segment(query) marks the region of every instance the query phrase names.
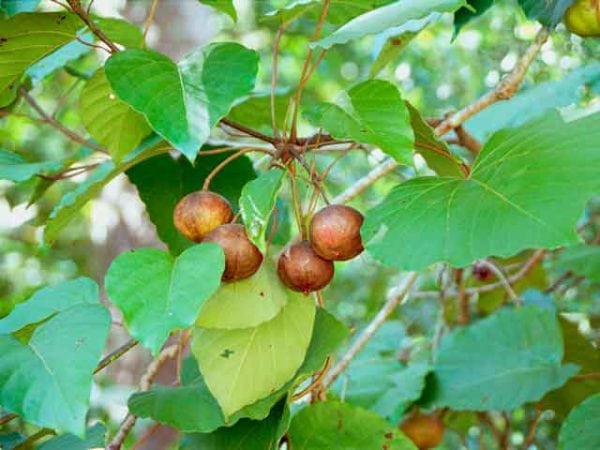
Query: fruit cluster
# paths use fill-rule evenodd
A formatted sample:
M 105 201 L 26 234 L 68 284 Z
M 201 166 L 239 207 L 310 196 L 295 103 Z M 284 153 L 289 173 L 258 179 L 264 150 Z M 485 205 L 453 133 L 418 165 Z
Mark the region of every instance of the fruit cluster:
M 332 280 L 334 273 L 333 261 L 344 261 L 354 258 L 362 252 L 363 248 L 360 233 L 363 217 L 360 213 L 351 207 L 340 205 L 331 205 L 322 209 L 313 216 L 310 226 L 310 239 L 289 244 L 280 255 L 278 262 L 278 274 L 282 282 L 289 288 L 306 294 L 324 288 Z M 249 277 L 257 271 L 264 259 L 260 251 L 248 238 L 243 225 L 232 223 L 234 216 L 230 203 L 220 195 L 209 191 L 198 191 L 187 195 L 177 203 L 174 213 L 174 225 L 188 239 L 195 242 L 214 242 L 222 247 L 225 257 L 225 269 L 222 277 L 222 281 L 234 281 Z

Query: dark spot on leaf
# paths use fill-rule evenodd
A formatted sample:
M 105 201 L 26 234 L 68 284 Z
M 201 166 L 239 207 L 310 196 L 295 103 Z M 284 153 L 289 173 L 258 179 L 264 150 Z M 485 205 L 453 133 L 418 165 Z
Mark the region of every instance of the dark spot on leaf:
M 387 439 L 392 439 L 394 435 L 393 434 L 392 432 L 387 432 L 389 433 L 385 433 L 384 436 Z
M 2 47 L 8 40 L 8 39 L 4 37 L 0 37 L 0 47 Z
M 64 15 L 60 15 L 56 21 L 56 23 L 60 25 L 66 18 L 68 16 Z
M 262 291 L 260 291 L 259 294 L 261 297 L 264 297 L 265 295 L 266 294 Z
M 389 450 L 390 447 L 389 444 L 384 444 L 383 443 L 382 450 Z
M 400 45 L 402 44 L 402 40 L 399 38 L 392 38 L 390 41 L 391 45 L 396 46 Z
M 341 430 L 343 426 L 343 422 L 342 419 L 338 419 L 336 427 L 339 430 Z
M 226 349 L 219 355 L 224 358 L 230 358 L 228 357 L 234 353 L 235 352 L 229 349 Z

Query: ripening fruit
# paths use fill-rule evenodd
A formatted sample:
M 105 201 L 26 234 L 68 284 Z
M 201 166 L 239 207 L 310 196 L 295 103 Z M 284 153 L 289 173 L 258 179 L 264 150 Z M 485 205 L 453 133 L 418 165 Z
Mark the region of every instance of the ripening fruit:
M 263 256 L 259 250 L 247 237 L 244 226 L 239 224 L 225 224 L 216 228 L 205 237 L 204 242 L 212 242 L 220 245 L 224 252 L 225 258 L 225 269 L 222 278 L 223 281 L 233 281 L 247 278 L 254 274 L 259 268 L 263 260 Z
M 567 9 L 564 16 L 564 21 L 568 29 L 573 33 L 583 37 L 600 37 L 600 0 L 576 0 L 574 4 Z
M 360 229 L 364 219 L 361 213 L 353 208 L 342 205 L 331 205 L 322 209 L 313 216 L 310 227 L 310 237 L 311 243 L 316 253 L 325 259 L 337 261 L 343 261 L 351 259 L 358 255 L 363 251 L 363 247 L 360 233 Z
M 187 195 L 180 200 L 177 204 L 174 211 L 174 226 L 188 239 L 195 242 L 201 242 L 207 234 L 219 226 L 229 222 L 233 219 L 233 212 L 230 203 L 223 197 L 218 194 L 207 191 L 198 191 Z
M 491 279 L 493 275 L 492 271 L 485 265 L 476 262 L 473 266 L 472 271 L 473 277 L 477 280 L 483 282 L 487 281 Z
M 441 419 L 436 415 L 425 415 L 417 413 L 408 417 L 400 426 L 405 435 L 412 440 L 415 445 L 421 450 L 425 450 L 433 448 L 437 446 L 442 442 L 444 434 L 444 425 Z
M 334 274 L 334 266 L 332 262 L 322 258 L 315 253 L 310 243 L 307 240 L 291 244 L 286 247 L 280 256 L 278 262 L 278 274 L 282 282 L 291 289 L 297 291 L 307 294 L 310 292 L 322 289 L 330 282 Z

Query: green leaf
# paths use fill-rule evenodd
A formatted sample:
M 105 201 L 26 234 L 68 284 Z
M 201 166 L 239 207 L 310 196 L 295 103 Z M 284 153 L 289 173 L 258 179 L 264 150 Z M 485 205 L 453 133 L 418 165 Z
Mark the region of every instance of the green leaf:
M 233 107 L 227 116 L 227 118 L 236 123 L 241 124 L 269 135 L 273 134 L 273 128 L 271 114 L 271 106 L 270 95 L 256 95 L 249 98 Z M 291 96 L 290 94 L 277 94 L 275 97 L 275 118 L 278 129 L 282 130 L 285 124 L 286 114 Z
M 144 38 L 142 30 L 135 25 L 125 20 L 119 18 L 97 17 L 93 17 L 94 22 L 104 33 L 112 41 L 122 45 L 127 48 L 141 48 L 144 44 Z
M 353 87 L 348 93 L 352 110 L 345 110 L 338 106 L 330 103 L 321 103 L 303 113 L 313 126 L 323 128 L 330 132 L 332 136 L 342 139 L 352 139 L 362 143 L 371 144 L 376 146 L 399 162 L 408 165 L 412 165 L 412 156 L 414 140 L 414 135 L 410 123 L 409 111 L 396 86 L 383 80 L 369 80 Z
M 193 450 L 197 449 L 208 450 L 275 450 L 279 448 L 279 440 L 289 425 L 290 414 L 286 399 L 282 399 L 271 411 L 268 417 L 261 421 L 246 419 L 241 420 L 231 427 L 221 428 L 209 434 L 194 434 L 185 436 L 179 450 Z
M 585 277 L 593 282 L 600 282 L 600 246 L 587 245 L 583 244 L 579 244 L 565 249 L 560 253 L 556 261 L 556 265 L 560 268 L 566 271 L 571 271 L 577 275 Z
M 222 117 L 226 115 L 235 101 L 246 95 L 253 89 L 258 69 L 258 58 L 257 53 L 238 44 L 228 43 L 219 43 L 194 51 L 177 65 L 167 57 L 154 51 L 133 49 L 113 54 L 106 63 L 105 69 L 109 82 L 118 96 L 136 110 L 144 115 L 154 130 L 184 154 L 192 163 L 195 159 L 198 151 L 207 140 L 211 130 Z
M 112 262 L 105 279 L 105 287 L 110 300 L 122 311 L 127 328 L 131 335 L 152 351 L 156 355 L 172 331 L 191 326 L 196 319 L 203 304 L 219 287 L 224 267 L 224 257 L 221 248 L 215 244 L 201 244 L 189 248 L 176 258 L 161 250 L 148 248 L 124 252 Z
M 345 24 L 330 35 L 318 41 L 313 45 L 327 49 L 337 44 L 343 44 L 355 39 L 361 38 L 365 36 L 379 33 L 389 28 L 402 26 L 409 21 L 421 19 L 434 12 L 453 12 L 462 6 L 466 6 L 466 0 L 403 0 L 405 1 L 395 2 L 368 12 L 360 16 Z
M 230 155 L 221 154 L 207 156 L 201 156 L 201 160 L 194 166 L 184 159 L 175 160 L 169 155 L 163 155 L 152 158 L 127 171 L 127 175 L 132 183 L 136 186 L 140 197 L 146 206 L 150 219 L 156 227 L 159 238 L 166 244 L 173 255 L 177 255 L 195 243 L 186 239 L 178 232 L 173 223 L 173 212 L 178 201 L 186 195 L 193 191 L 200 190 L 207 175 L 220 163 Z M 220 194 L 227 198 L 233 206 L 237 205 L 242 188 L 250 180 L 256 177 L 250 158 L 243 156 L 229 163 L 211 182 L 211 190 Z
M 435 171 L 438 175 L 443 176 L 465 177 L 465 170 L 459 159 L 452 154 L 446 142 L 435 135 L 434 131 L 426 122 L 422 117 L 418 110 L 408 102 L 405 102 L 410 114 L 410 120 L 415 136 L 415 149 L 425 160 L 430 168 Z
M 550 248 L 579 242 L 575 226 L 586 202 L 600 190 L 600 179 L 597 175 L 600 165 L 600 153 L 597 146 L 600 141 L 600 113 L 566 124 L 556 112 L 539 120 L 519 128 L 499 132 L 489 140 L 476 160 L 469 178 L 447 177 L 417 177 L 397 186 L 380 205 L 368 212 L 362 229 L 363 239 L 370 254 L 385 263 L 402 269 L 419 270 L 434 262 L 445 261 L 454 266 L 461 267 L 477 259 L 492 256 L 509 256 L 528 248 Z
M 246 228 L 247 234 L 250 240 L 256 244 L 258 248 L 264 251 L 266 246 L 265 239 L 265 234 L 275 203 L 283 182 L 285 171 L 275 168 L 273 168 L 259 175 L 259 177 L 247 183 L 243 188 L 239 202 L 241 215 Z
M 31 65 L 24 73 L 30 80 L 32 85 L 37 85 L 45 78 L 56 71 L 62 68 L 68 63 L 90 52 L 91 48 L 77 40 L 73 40 Z M 90 32 L 80 36 L 82 40 L 93 42 L 93 36 Z
M 565 353 L 563 361 L 567 363 L 577 364 L 581 369 L 580 374 L 596 373 L 600 372 L 600 353 L 590 340 L 579 332 L 577 324 L 569 321 L 563 317 L 559 317 L 560 324 L 564 341 L 564 347 Z M 558 389 L 550 392 L 542 399 L 541 404 L 544 408 L 553 409 L 558 419 L 562 421 L 573 408 L 589 396 L 600 391 L 600 380 L 591 378 L 569 380 L 565 385 Z
M 237 21 L 237 15 L 235 7 L 232 0 L 200 0 L 200 2 L 209 6 L 230 16 L 233 21 Z
M 42 288 L 35 293 L 25 302 L 17 304 L 8 316 L 0 320 L 0 334 L 5 334 L 14 333 L 29 324 L 35 324 L 71 307 L 82 304 L 94 304 L 98 303 L 99 293 L 97 284 L 90 278 L 81 277 L 73 280 L 64 281 L 60 283 Z
M 106 77 L 103 69 L 99 69 L 91 79 L 87 81 L 80 95 L 80 112 L 84 125 L 93 138 L 108 149 L 113 159 L 118 162 L 138 146 L 144 137 L 152 132 L 143 116 L 138 113 L 115 96 Z
M 277 316 L 287 302 L 288 290 L 281 284 L 274 268 L 269 262 L 265 262 L 253 276 L 236 282 L 223 283 L 216 293 L 206 301 L 197 320 L 196 325 L 206 328 L 233 329 L 254 327 Z
M 40 1 L 41 0 L 0 0 L 0 9 L 1 9 L 7 12 L 9 16 L 15 15 L 15 14 L 23 12 L 30 12 L 36 9 Z
M 315 313 L 315 308 L 312 299 L 290 291 L 287 304 L 275 318 L 256 327 L 232 330 L 195 328 L 193 337 L 192 350 L 198 361 L 201 372 L 211 392 L 220 404 L 223 414 L 227 418 L 245 406 L 249 405 L 277 390 L 292 378 L 304 360 L 311 338 Z
M 86 429 L 85 436 L 85 440 L 71 434 L 63 435 L 51 438 L 38 447 L 38 450 L 88 450 L 94 448 L 104 448 L 107 430 L 105 425 L 101 423 L 96 423 L 96 424 Z
M 15 85 L 29 66 L 74 39 L 81 24 L 78 17 L 62 13 L 33 13 L 25 12 L 12 17 L 7 20 L 0 20 L 0 93 Z M 0 106 L 4 106 L 12 101 L 12 97 L 10 101 L 5 99 Z M 36 29 L 35 33 L 28 32 Z
M 79 304 L 60 312 L 38 327 L 26 345 L 9 335 L 0 335 L 0 403 L 3 407 L 20 415 L 27 421 L 42 427 L 47 427 L 79 436 L 83 436 L 92 380 L 92 372 L 97 364 L 110 327 L 110 316 L 105 307 L 99 304 Z
M 533 20 L 537 20 L 543 24 L 552 27 L 561 22 L 566 10 L 576 0 L 519 0 L 519 3 L 529 19 Z
M 44 231 L 44 242 L 50 244 L 56 240 L 60 232 L 80 211 L 85 204 L 101 192 L 105 185 L 117 176 L 139 163 L 153 156 L 168 152 L 171 147 L 153 136 L 144 142 L 118 165 L 110 161 L 103 163 L 91 173 L 89 177 L 74 190 L 64 195 L 52 211 Z
M 408 438 L 395 426 L 387 422 L 379 416 L 367 410 L 353 406 L 349 404 L 332 401 L 314 403 L 304 408 L 293 417 L 288 434 L 289 438 L 294 450 L 332 449 L 380 450 L 384 448 L 390 450 L 416 450 L 416 448 Z
M 59 169 L 62 165 L 60 161 L 29 162 L 19 154 L 3 150 L 0 150 L 0 179 L 3 179 L 15 182 L 19 182 L 26 181 L 41 173 L 53 171 Z
M 561 365 L 563 354 L 563 341 L 559 324 L 553 313 L 531 306 L 514 309 L 503 309 L 491 316 L 467 327 L 457 329 L 443 338 L 434 367 L 434 406 L 439 407 L 449 407 L 455 410 L 511 410 L 527 402 L 537 401 L 547 392 L 561 386 L 579 370 L 577 365 L 569 364 Z
M 494 0 L 467 0 L 469 7 L 463 7 L 454 13 L 454 25 L 455 31 L 454 35 L 456 36 L 464 26 L 487 11 L 494 4 Z
M 560 430 L 559 439 L 559 450 L 597 450 L 600 446 L 600 393 L 597 393 L 583 402 L 570 413 Z

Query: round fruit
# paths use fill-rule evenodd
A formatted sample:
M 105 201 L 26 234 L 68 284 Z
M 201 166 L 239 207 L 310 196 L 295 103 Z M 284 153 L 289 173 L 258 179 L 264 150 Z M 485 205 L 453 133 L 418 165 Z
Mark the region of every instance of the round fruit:
M 473 277 L 477 280 L 482 282 L 487 281 L 491 279 L 493 274 L 489 267 L 483 264 L 475 263 L 473 266 L 472 271 Z
M 216 228 L 205 237 L 204 242 L 212 242 L 220 245 L 224 252 L 225 256 L 225 270 L 222 277 L 222 281 L 233 281 L 247 278 L 254 274 L 259 268 L 263 260 L 263 256 L 259 250 L 247 237 L 244 226 L 239 224 L 225 224 Z
M 279 257 L 278 264 L 278 273 L 282 282 L 291 289 L 297 291 L 307 294 L 310 292 L 322 289 L 330 282 L 334 274 L 334 267 L 332 262 L 323 258 L 316 254 L 309 242 L 305 240 L 298 243 L 294 243 L 287 246 Z
M 573 33 L 583 37 L 600 37 L 600 0 L 576 0 L 574 4 L 567 9 L 564 16 L 565 23 L 568 29 Z
M 444 425 L 440 418 L 436 415 L 423 415 L 419 413 L 410 416 L 399 426 L 406 436 L 411 439 L 416 446 L 421 450 L 425 450 L 433 448 L 437 446 L 442 442 L 444 433 Z
M 353 208 L 342 205 L 331 205 L 322 209 L 313 216 L 310 228 L 310 239 L 315 252 L 325 259 L 339 261 L 349 260 L 360 254 L 363 250 L 360 229 L 364 219 L 361 213 Z
M 174 226 L 188 239 L 195 242 L 201 242 L 205 236 L 220 225 L 230 222 L 233 218 L 233 212 L 230 203 L 223 197 L 215 193 L 207 191 L 198 191 L 187 195 L 180 200 L 177 204 L 174 211 Z

